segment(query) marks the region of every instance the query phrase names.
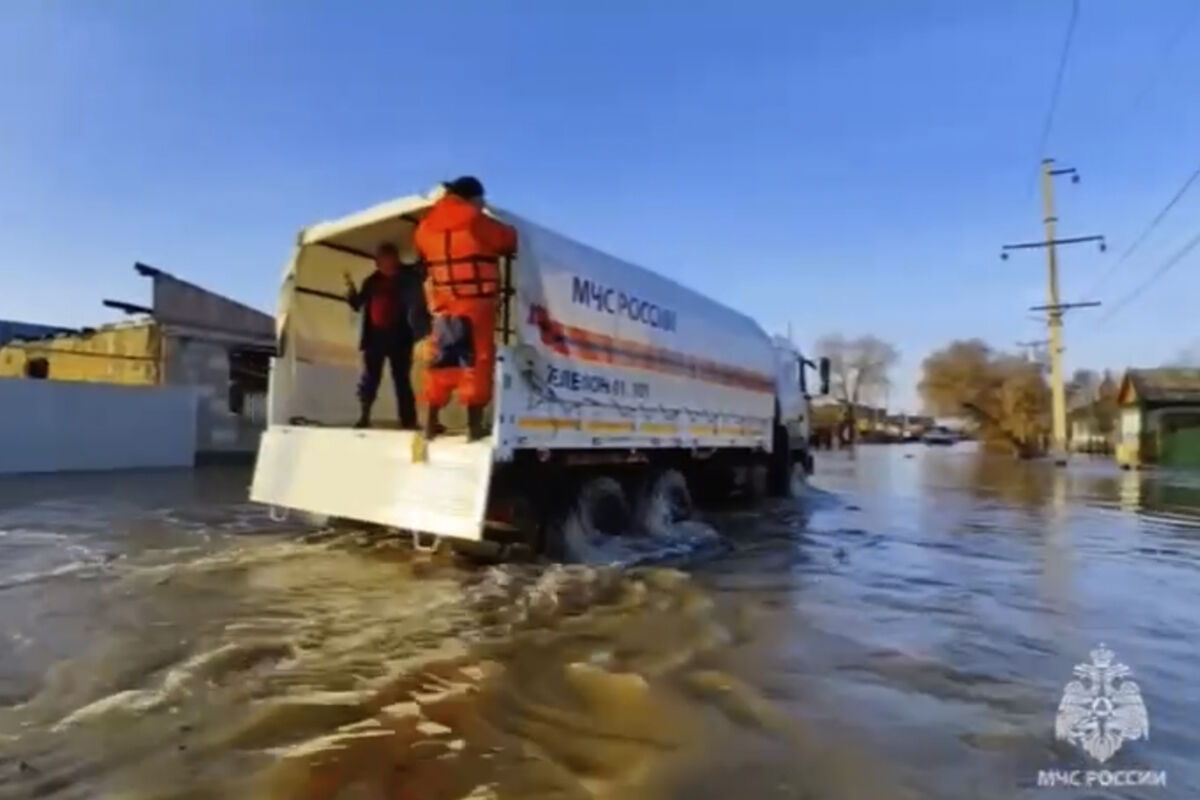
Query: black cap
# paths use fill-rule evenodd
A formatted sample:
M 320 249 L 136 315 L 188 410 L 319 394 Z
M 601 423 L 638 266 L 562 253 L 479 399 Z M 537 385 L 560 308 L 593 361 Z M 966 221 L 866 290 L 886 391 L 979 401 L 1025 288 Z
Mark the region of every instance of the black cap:
M 473 200 L 484 196 L 484 188 L 480 180 L 470 175 L 459 177 L 445 184 L 447 192 L 467 200 Z
M 376 249 L 376 255 L 381 255 L 385 254 L 398 255 L 398 248 L 394 243 L 387 241 L 379 243 Z

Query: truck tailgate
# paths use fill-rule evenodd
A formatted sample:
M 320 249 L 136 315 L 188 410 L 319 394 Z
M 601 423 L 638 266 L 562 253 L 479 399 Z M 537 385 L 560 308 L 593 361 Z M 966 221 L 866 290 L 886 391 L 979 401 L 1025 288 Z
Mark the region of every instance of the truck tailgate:
M 430 442 L 427 461 L 414 463 L 412 457 L 413 432 L 293 426 L 272 426 L 263 434 L 251 489 L 251 500 L 269 505 L 476 541 L 481 537 L 493 460 L 491 440 L 469 443 L 461 436 L 445 436 Z

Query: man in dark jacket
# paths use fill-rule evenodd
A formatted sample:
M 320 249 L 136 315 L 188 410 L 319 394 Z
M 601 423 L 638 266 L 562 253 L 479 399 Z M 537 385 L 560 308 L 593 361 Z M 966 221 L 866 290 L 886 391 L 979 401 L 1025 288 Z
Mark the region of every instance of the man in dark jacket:
M 396 246 L 390 243 L 383 243 L 378 247 L 375 258 L 376 269 L 358 289 L 347 274 L 348 301 L 351 307 L 362 314 L 360 349 L 363 355 L 363 374 L 357 390 L 362 412 L 355 427 L 366 428 L 370 426 L 371 411 L 381 381 L 384 362 L 388 362 L 393 381 L 401 429 L 417 429 L 416 405 L 410 378 L 413 346 L 428 334 L 430 322 L 423 291 L 424 274 L 419 262 L 401 264 Z

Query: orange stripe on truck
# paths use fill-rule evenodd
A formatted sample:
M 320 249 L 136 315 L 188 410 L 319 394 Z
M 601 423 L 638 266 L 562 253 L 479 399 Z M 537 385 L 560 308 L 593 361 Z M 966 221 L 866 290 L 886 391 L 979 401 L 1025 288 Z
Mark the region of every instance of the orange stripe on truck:
M 529 322 L 538 328 L 544 345 L 554 352 L 583 361 L 650 371 L 752 391 L 773 394 L 776 388 L 774 377 L 757 372 L 626 339 L 622 339 L 562 323 L 552 318 L 545 307 L 534 305 L 530 307 Z
M 764 428 L 751 426 L 725 426 L 703 425 L 682 426 L 665 423 L 635 423 L 630 421 L 612 420 L 585 420 L 569 418 L 529 417 L 522 417 L 517 419 L 517 424 L 520 429 L 557 431 L 562 430 L 597 433 L 638 433 L 645 436 L 656 435 L 684 435 L 697 438 L 718 436 L 758 438 L 764 435 Z

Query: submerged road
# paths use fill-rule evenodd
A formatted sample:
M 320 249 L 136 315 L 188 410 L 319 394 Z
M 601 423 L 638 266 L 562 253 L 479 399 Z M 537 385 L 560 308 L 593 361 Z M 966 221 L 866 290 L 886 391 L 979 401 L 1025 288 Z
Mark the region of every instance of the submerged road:
M 960 444 L 952 448 L 864 447 L 855 454 L 823 454 L 806 498 L 708 517 L 727 545 L 681 561 L 629 568 L 596 565 L 487 567 L 416 557 L 397 541 L 299 530 L 272 523 L 244 499 L 248 473 L 229 469 L 133 475 L 23 478 L 0 480 L 0 798 L 685 798 L 869 798 L 1200 797 L 1200 693 L 1193 687 L 1200 624 L 1200 475 L 1121 473 L 1104 461 L 1075 461 L 1067 470 L 983 456 Z M 1148 735 L 1124 743 L 1104 764 L 1055 735 L 1055 716 L 1075 665 L 1090 663 L 1102 643 L 1133 672 L 1149 721 Z M 1166 787 L 1043 788 L 1037 779 L 1076 771 L 1166 779 Z

